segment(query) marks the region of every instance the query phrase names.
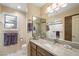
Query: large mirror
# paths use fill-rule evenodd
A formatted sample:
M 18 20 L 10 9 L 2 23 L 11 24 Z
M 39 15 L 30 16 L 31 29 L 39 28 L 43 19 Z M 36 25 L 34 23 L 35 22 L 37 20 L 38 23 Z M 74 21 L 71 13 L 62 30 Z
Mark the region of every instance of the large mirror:
M 63 24 L 62 21 L 58 19 L 54 20 L 54 21 L 47 24 L 49 28 L 49 30 L 47 32 L 47 37 L 51 39 L 51 38 L 54 39 L 62 39 L 62 38 L 63 26 L 62 28 Z
M 49 30 L 47 32 L 47 36 L 46 37 L 53 39 L 57 39 L 61 40 L 74 42 L 79 43 L 79 4 L 77 3 L 67 3 L 66 6 L 62 7 L 60 7 L 57 9 L 52 9 L 53 12 L 49 11 L 48 12 L 48 16 L 47 21 L 48 19 L 47 24 L 49 28 Z M 48 5 L 51 6 L 53 5 Z
M 65 5 L 60 7 L 57 9 L 51 9 L 51 11 L 47 9 L 52 6 L 51 4 L 48 6 L 46 10 L 48 10 L 47 14 L 44 15 L 47 15 L 47 18 L 45 19 L 38 17 L 33 17 L 33 37 L 39 37 L 43 38 L 46 37 L 52 39 L 57 39 L 67 41 L 75 42 L 79 43 L 79 4 L 77 3 L 66 3 Z M 56 6 L 56 3 L 55 4 Z M 51 12 L 52 11 L 54 12 Z
M 42 18 L 33 16 L 33 21 L 32 19 L 33 23 L 33 29 L 32 33 L 33 35 L 32 36 L 37 39 L 37 37 L 41 37 L 42 38 L 46 37 L 46 20 Z

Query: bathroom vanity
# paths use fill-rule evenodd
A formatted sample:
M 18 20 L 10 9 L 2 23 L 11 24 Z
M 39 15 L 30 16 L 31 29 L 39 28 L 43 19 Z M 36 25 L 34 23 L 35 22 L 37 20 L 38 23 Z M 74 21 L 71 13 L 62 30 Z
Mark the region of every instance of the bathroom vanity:
M 79 56 L 79 45 L 78 41 L 79 43 L 78 37 L 79 39 L 79 32 L 78 34 L 79 29 L 78 31 L 79 27 L 79 13 L 74 15 L 78 15 L 76 16 L 73 15 L 69 16 L 63 18 L 65 18 L 64 22 L 66 22 L 64 24 L 63 23 L 61 19 L 56 20 L 53 22 L 49 22 L 51 23 L 46 24 L 46 20 L 44 19 L 38 18 L 40 17 L 33 18 L 33 26 L 32 35 L 33 39 L 31 40 L 30 41 L 30 55 L 33 56 Z M 58 39 L 56 43 L 55 40 L 52 39 Z M 50 39 L 45 39 L 43 38 L 47 38 L 46 37 Z M 63 32 L 65 34 L 63 37 Z M 64 29 L 63 28 L 63 24 L 64 25 Z M 40 21 L 43 20 L 45 21 Z M 41 38 L 43 39 L 38 39 Z M 73 16 L 75 17 L 72 17 Z
M 53 55 L 44 49 L 40 47 L 32 42 L 30 42 L 30 51 L 31 51 L 30 55 L 33 56 L 53 56 Z
M 79 56 L 79 49 L 77 49 L 73 47 L 70 48 L 66 46 L 66 44 L 57 43 L 53 43 L 53 41 L 51 41 L 43 39 L 33 40 L 34 39 L 30 40 L 30 55 L 33 56 Z

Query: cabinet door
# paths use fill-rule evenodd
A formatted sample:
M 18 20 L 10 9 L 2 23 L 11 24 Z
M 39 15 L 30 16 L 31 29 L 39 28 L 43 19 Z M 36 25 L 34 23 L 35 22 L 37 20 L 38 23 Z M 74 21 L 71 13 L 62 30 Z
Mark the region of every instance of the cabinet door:
M 45 50 L 37 46 L 37 56 L 54 56 Z
M 30 43 L 30 53 L 31 51 L 30 55 L 33 56 L 55 56 L 45 50 L 41 48 L 35 44 L 31 42 Z
M 39 52 L 37 52 L 37 56 L 42 56 L 44 55 Z
M 30 42 L 30 46 L 35 49 L 36 49 L 36 45 L 34 43 Z
M 36 49 L 32 48 L 31 51 L 31 56 L 36 56 Z
M 36 45 L 34 43 L 30 42 L 30 55 L 32 56 L 36 56 Z

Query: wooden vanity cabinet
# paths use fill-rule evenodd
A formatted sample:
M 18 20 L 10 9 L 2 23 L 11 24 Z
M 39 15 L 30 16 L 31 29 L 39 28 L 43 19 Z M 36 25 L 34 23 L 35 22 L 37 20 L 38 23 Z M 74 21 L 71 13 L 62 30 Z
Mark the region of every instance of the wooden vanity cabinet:
M 30 43 L 30 55 L 33 56 L 55 56 L 51 54 L 45 50 L 35 44 L 31 42 Z
M 37 48 L 35 44 L 31 42 L 30 43 L 30 55 L 32 56 L 36 56 L 38 54 L 36 52 Z
M 54 56 L 48 52 L 40 47 L 38 45 L 37 48 L 37 56 Z

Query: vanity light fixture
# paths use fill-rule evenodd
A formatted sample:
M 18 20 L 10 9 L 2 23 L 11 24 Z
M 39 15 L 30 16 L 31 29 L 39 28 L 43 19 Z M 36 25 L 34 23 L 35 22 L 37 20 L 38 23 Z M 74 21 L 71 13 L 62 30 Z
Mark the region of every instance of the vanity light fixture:
M 47 11 L 48 12 L 50 12 L 52 8 L 50 7 L 52 6 L 48 6 Z
M 57 8 L 58 4 L 56 3 L 54 3 L 51 5 L 52 9 L 53 9 Z
M 61 8 L 57 7 L 59 8 L 55 8 L 55 11 L 57 11 Z
M 47 9 L 47 13 L 53 13 L 54 11 L 58 11 L 59 9 L 67 6 L 69 4 L 65 3 L 54 3 L 50 5 L 49 5 Z
M 53 13 L 54 11 L 55 10 L 50 10 L 51 11 L 48 13 Z
M 65 7 L 69 4 L 66 3 L 61 6 L 61 7 Z

